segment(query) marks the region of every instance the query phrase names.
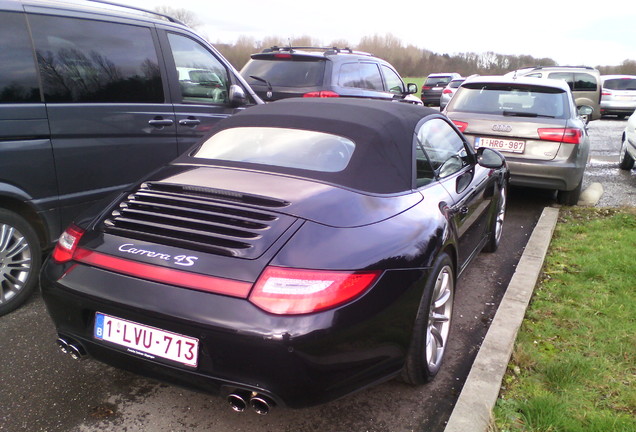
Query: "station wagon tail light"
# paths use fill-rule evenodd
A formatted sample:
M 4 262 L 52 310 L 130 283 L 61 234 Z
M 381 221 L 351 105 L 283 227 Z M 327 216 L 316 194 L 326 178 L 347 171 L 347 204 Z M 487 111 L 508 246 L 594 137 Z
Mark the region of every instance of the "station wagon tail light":
M 274 57 L 277 58 L 291 59 L 292 57 L 292 55 L 291 54 L 277 53 L 279 54 L 274 54 Z
M 448 94 L 452 93 L 452 90 L 448 88 L 445 88 L 442 93 L 444 94 Z
M 316 312 L 331 308 L 356 298 L 373 285 L 380 275 L 381 271 L 356 272 L 350 271 L 328 271 L 295 269 L 278 267 L 267 267 L 257 281 L 249 298 L 251 302 L 260 308 L 270 313 L 282 315 L 302 314 Z
M 309 97 L 324 98 L 338 97 L 341 96 L 337 93 L 332 91 L 317 91 L 313 92 L 306 93 L 302 96 L 307 98 Z
M 458 129 L 462 132 L 463 132 L 467 129 L 468 123 L 460 121 L 453 120 L 453 122 Z
M 59 263 L 67 262 L 71 260 L 79 242 L 85 231 L 74 225 L 70 225 L 60 237 L 53 252 L 52 257 L 53 260 Z
M 537 130 L 541 140 L 552 141 L 573 144 L 579 144 L 583 135 L 582 130 L 575 128 L 541 128 Z

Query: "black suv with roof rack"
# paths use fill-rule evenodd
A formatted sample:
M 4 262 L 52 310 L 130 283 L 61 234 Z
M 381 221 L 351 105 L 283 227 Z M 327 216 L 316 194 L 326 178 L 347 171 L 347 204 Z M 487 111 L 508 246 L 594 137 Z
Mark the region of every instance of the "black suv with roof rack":
M 241 69 L 241 74 L 260 97 L 266 102 L 293 97 L 353 97 L 403 101 L 421 105 L 421 100 L 412 95 L 418 91 L 417 85 L 412 83 L 406 84 L 392 65 L 385 61 L 368 53 L 334 47 L 279 47 L 275 46 L 252 55 L 250 61 Z

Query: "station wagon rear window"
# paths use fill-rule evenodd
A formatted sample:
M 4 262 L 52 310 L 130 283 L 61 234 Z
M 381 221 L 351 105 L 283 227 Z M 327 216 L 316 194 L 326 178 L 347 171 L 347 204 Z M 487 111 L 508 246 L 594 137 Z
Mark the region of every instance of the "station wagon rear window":
M 604 88 L 614 90 L 636 90 L 636 79 L 628 78 L 617 78 L 615 79 L 609 79 L 604 81 L 603 86 Z
M 338 172 L 344 170 L 347 166 L 355 149 L 355 143 L 349 139 L 335 135 L 314 131 L 294 129 L 265 127 L 239 127 L 223 130 L 212 136 L 192 155 L 196 158 L 209 159 L 237 162 L 258 164 L 323 172 Z
M 550 87 L 532 86 L 513 86 L 509 84 L 490 84 L 476 83 L 462 86 L 452 101 L 454 111 L 493 114 L 526 117 L 566 118 L 568 114 L 567 109 L 567 95 L 562 89 Z

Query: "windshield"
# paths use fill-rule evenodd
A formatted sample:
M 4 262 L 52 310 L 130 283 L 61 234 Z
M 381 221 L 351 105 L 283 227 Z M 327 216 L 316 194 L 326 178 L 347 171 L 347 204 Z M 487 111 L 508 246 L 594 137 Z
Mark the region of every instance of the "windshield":
M 307 60 L 284 60 L 274 59 L 272 60 L 252 59 L 240 73 L 247 81 L 250 85 L 263 86 L 262 82 L 251 77 L 258 77 L 263 79 L 273 86 L 288 87 L 313 87 L 322 85 L 325 66 L 325 61 Z
M 355 149 L 355 143 L 347 138 L 325 133 L 305 130 L 267 127 L 239 127 L 223 130 L 212 136 L 194 153 L 192 157 L 238 162 L 259 164 L 324 172 L 338 172 L 344 170 L 347 166 Z
M 567 110 L 567 95 L 563 90 L 554 88 L 525 86 L 515 86 L 507 84 L 497 84 L 475 83 L 460 88 L 451 101 L 453 111 L 476 113 L 497 114 L 512 116 L 533 117 L 566 118 L 569 114 Z

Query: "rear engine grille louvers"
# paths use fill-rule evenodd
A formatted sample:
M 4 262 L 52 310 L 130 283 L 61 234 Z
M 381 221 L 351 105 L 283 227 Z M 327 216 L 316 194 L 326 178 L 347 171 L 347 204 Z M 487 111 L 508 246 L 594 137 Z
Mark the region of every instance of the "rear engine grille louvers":
M 145 183 L 118 206 L 103 223 L 104 232 L 135 239 L 187 249 L 222 255 L 249 258 L 256 258 L 274 242 L 294 220 L 290 217 L 262 209 L 264 207 L 276 209 L 290 205 L 286 202 L 270 198 L 209 188 L 190 186 L 154 183 Z

